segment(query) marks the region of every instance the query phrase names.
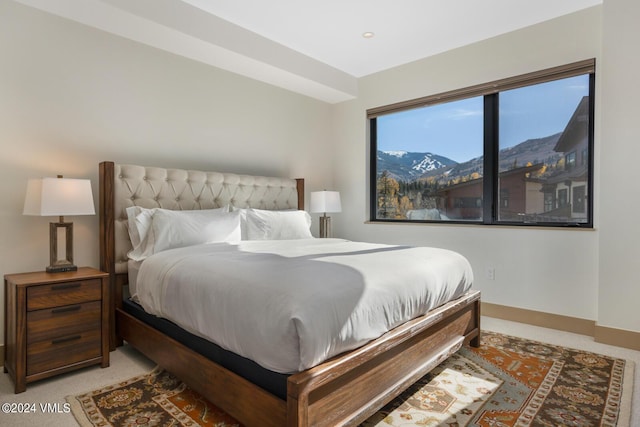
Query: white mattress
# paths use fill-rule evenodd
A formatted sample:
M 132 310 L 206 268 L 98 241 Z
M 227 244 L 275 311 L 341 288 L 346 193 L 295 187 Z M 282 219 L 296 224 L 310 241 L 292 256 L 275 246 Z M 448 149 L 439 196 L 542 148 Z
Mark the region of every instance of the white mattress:
M 189 331 L 277 372 L 290 373 L 308 369 L 335 355 L 358 347 L 403 323 L 464 294 L 471 287 L 473 276 L 469 262 L 459 253 L 436 248 L 396 246 L 346 241 L 341 239 L 302 239 L 270 241 L 244 241 L 238 244 L 217 243 L 170 250 L 153 255 L 142 263 L 137 276 L 137 298 L 147 312 L 169 319 Z

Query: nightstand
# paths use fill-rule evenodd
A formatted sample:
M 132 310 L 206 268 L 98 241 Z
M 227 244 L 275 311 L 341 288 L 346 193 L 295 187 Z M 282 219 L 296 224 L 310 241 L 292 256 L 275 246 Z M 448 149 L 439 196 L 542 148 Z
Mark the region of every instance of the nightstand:
M 82 267 L 76 271 L 53 273 L 39 272 L 5 275 L 5 369 L 14 381 L 16 394 L 25 391 L 27 383 L 99 363 L 103 368 L 109 366 L 109 307 L 108 274 L 92 268 Z

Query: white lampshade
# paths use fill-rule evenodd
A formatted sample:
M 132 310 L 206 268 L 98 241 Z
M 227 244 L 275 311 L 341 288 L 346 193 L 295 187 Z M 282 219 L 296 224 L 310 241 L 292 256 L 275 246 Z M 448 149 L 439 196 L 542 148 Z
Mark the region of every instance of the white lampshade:
M 95 212 L 90 180 L 84 179 L 52 178 L 28 179 L 27 191 L 23 211 L 23 215 L 50 216 L 94 215 Z
M 318 191 L 316 192 L 311 192 L 310 211 L 314 213 L 322 212 L 325 213 L 337 212 L 341 212 L 341 206 L 340 195 L 338 191 Z

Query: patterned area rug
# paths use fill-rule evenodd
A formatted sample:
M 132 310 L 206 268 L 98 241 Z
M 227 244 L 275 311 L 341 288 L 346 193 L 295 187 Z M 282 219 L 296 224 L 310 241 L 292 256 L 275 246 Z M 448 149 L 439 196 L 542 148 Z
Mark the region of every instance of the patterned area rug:
M 464 347 L 364 423 L 361 427 L 488 426 L 625 426 L 629 424 L 633 369 L 632 364 L 623 360 L 490 332 L 483 332 L 481 348 L 476 349 Z M 221 427 L 240 426 L 239 423 L 166 372 L 156 368 L 153 372 L 98 390 L 67 398 L 79 423 L 83 426 L 210 426 Z

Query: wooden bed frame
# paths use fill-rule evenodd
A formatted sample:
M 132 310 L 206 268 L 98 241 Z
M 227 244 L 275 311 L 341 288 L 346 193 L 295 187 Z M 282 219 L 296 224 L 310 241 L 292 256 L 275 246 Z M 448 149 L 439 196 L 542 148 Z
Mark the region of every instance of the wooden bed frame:
M 459 298 L 402 325 L 360 348 L 340 355 L 308 370 L 291 375 L 287 382 L 287 400 L 283 400 L 219 365 L 127 313 L 122 308 L 123 286 L 128 282 L 127 273 L 115 273 L 115 238 L 114 163 L 104 161 L 100 166 L 100 249 L 101 269 L 110 274 L 111 300 L 112 350 L 124 340 L 248 427 L 315 426 L 355 426 L 365 420 L 465 344 L 478 346 L 480 337 L 480 291 L 471 291 Z M 304 209 L 304 180 L 297 180 L 298 208 Z

